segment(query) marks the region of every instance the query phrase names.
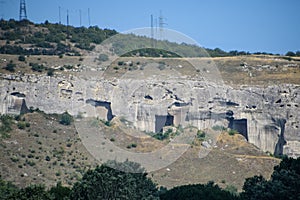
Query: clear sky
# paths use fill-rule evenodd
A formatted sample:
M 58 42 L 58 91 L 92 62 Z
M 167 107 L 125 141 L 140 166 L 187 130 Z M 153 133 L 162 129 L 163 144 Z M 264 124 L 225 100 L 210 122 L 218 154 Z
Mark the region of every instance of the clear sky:
M 260 51 L 283 54 L 290 50 L 295 51 L 300 50 L 300 0 L 151 0 L 55 0 L 26 0 L 27 12 L 28 20 L 39 23 L 49 20 L 51 22 L 59 22 L 59 7 L 61 7 L 61 22 L 66 24 L 66 20 L 67 10 L 69 10 L 70 24 L 74 26 L 80 26 L 80 11 L 81 9 L 82 23 L 83 26 L 89 26 L 88 15 L 88 8 L 90 12 L 91 25 L 96 25 L 102 28 L 114 29 L 120 32 L 126 31 L 132 29 L 150 26 L 150 15 L 154 15 L 154 22 L 159 17 L 161 9 L 166 28 L 172 29 L 187 35 L 195 40 L 202 46 L 210 48 L 214 48 L 218 47 L 227 51 L 232 50 L 242 50 L 252 52 Z M 0 0 L 0 16 L 6 19 L 12 18 L 19 19 L 19 0 Z

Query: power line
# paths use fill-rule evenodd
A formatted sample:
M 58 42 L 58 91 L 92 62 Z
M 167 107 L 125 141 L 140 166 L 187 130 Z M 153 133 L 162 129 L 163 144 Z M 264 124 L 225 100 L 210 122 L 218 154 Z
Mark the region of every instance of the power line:
M 153 20 L 153 15 L 151 15 L 151 47 L 154 48 L 154 33 Z
M 0 7 L 3 8 L 4 8 L 5 1 L 3 1 L 1 0 L 0 3 Z M 1 19 L 4 19 L 4 13 L 1 13 Z M 3 12 L 5 11 L 0 11 Z
M 161 39 L 163 39 L 163 31 L 164 25 L 166 25 L 165 21 L 164 23 L 164 18 L 162 14 L 162 12 L 160 9 L 159 23 L 160 38 Z
M 27 19 L 26 5 L 25 0 L 20 0 L 20 8 L 19 19 L 20 21 L 25 19 L 26 21 Z
M 59 24 L 61 24 L 61 7 L 59 5 Z
M 91 22 L 90 13 L 90 8 L 88 8 L 88 18 L 89 26 L 91 26 Z

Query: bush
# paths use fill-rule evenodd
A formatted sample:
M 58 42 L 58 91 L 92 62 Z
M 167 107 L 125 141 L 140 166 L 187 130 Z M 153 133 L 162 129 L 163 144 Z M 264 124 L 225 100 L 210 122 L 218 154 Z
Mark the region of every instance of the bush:
M 47 72 L 47 76 L 53 76 L 54 74 L 54 69 L 50 68 L 49 68 Z
M 212 128 L 213 130 L 218 131 L 223 131 L 227 129 L 223 126 L 219 125 L 214 125 Z
M 66 125 L 70 125 L 73 120 L 71 115 L 67 112 L 64 112 L 61 116 L 60 120 L 60 124 Z
M 284 55 L 289 56 L 295 56 L 297 55 L 293 52 L 291 51 L 289 51 Z
M 17 123 L 17 127 L 22 130 L 25 129 L 26 125 L 26 123 L 22 121 L 21 121 Z
M 228 132 L 228 134 L 232 136 L 238 133 L 236 130 L 230 129 Z
M 18 58 L 19 61 L 24 62 L 26 59 L 24 55 L 20 55 Z
M 8 63 L 4 69 L 11 72 L 14 72 L 15 70 L 16 65 L 14 63 L 10 62 L 11 63 Z
M 205 140 L 204 139 L 206 135 L 207 134 L 203 131 L 199 130 L 197 132 L 197 138 L 201 140 Z
M 29 65 L 32 67 L 30 68 L 34 71 L 41 72 L 46 68 L 44 66 L 36 63 L 30 63 Z

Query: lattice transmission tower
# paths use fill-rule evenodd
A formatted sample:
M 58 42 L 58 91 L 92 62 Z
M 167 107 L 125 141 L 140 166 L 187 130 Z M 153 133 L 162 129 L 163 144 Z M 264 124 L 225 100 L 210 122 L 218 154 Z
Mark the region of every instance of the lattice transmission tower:
M 26 20 L 27 20 L 26 5 L 25 0 L 20 0 L 20 8 L 19 19 L 20 21 L 25 19 Z

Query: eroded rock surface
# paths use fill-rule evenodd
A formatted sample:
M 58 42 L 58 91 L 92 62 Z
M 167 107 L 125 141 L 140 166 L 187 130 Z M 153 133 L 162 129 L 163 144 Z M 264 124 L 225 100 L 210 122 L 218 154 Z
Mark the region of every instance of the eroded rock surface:
M 227 85 L 210 82 L 200 79 L 186 79 L 186 77 L 170 78 L 166 77 L 160 78 L 135 78 L 125 77 L 117 79 L 106 79 L 100 76 L 87 77 L 71 75 L 67 76 L 59 75 L 52 77 L 40 75 L 16 75 L 1 75 L 0 108 L 0 113 L 12 113 L 23 112 L 30 107 L 38 108 L 47 113 L 62 113 L 66 111 L 75 116 L 95 116 L 105 120 L 110 120 L 115 116 L 123 117 L 132 123 L 138 129 L 149 132 L 160 132 L 164 126 L 177 125 L 187 126 L 192 125 L 201 129 L 210 128 L 217 125 L 231 128 L 240 132 L 249 142 L 254 144 L 263 150 L 279 155 L 284 154 L 295 157 L 300 155 L 300 126 L 299 121 L 300 85 L 285 84 L 265 87 L 244 86 L 239 88 L 233 88 Z

